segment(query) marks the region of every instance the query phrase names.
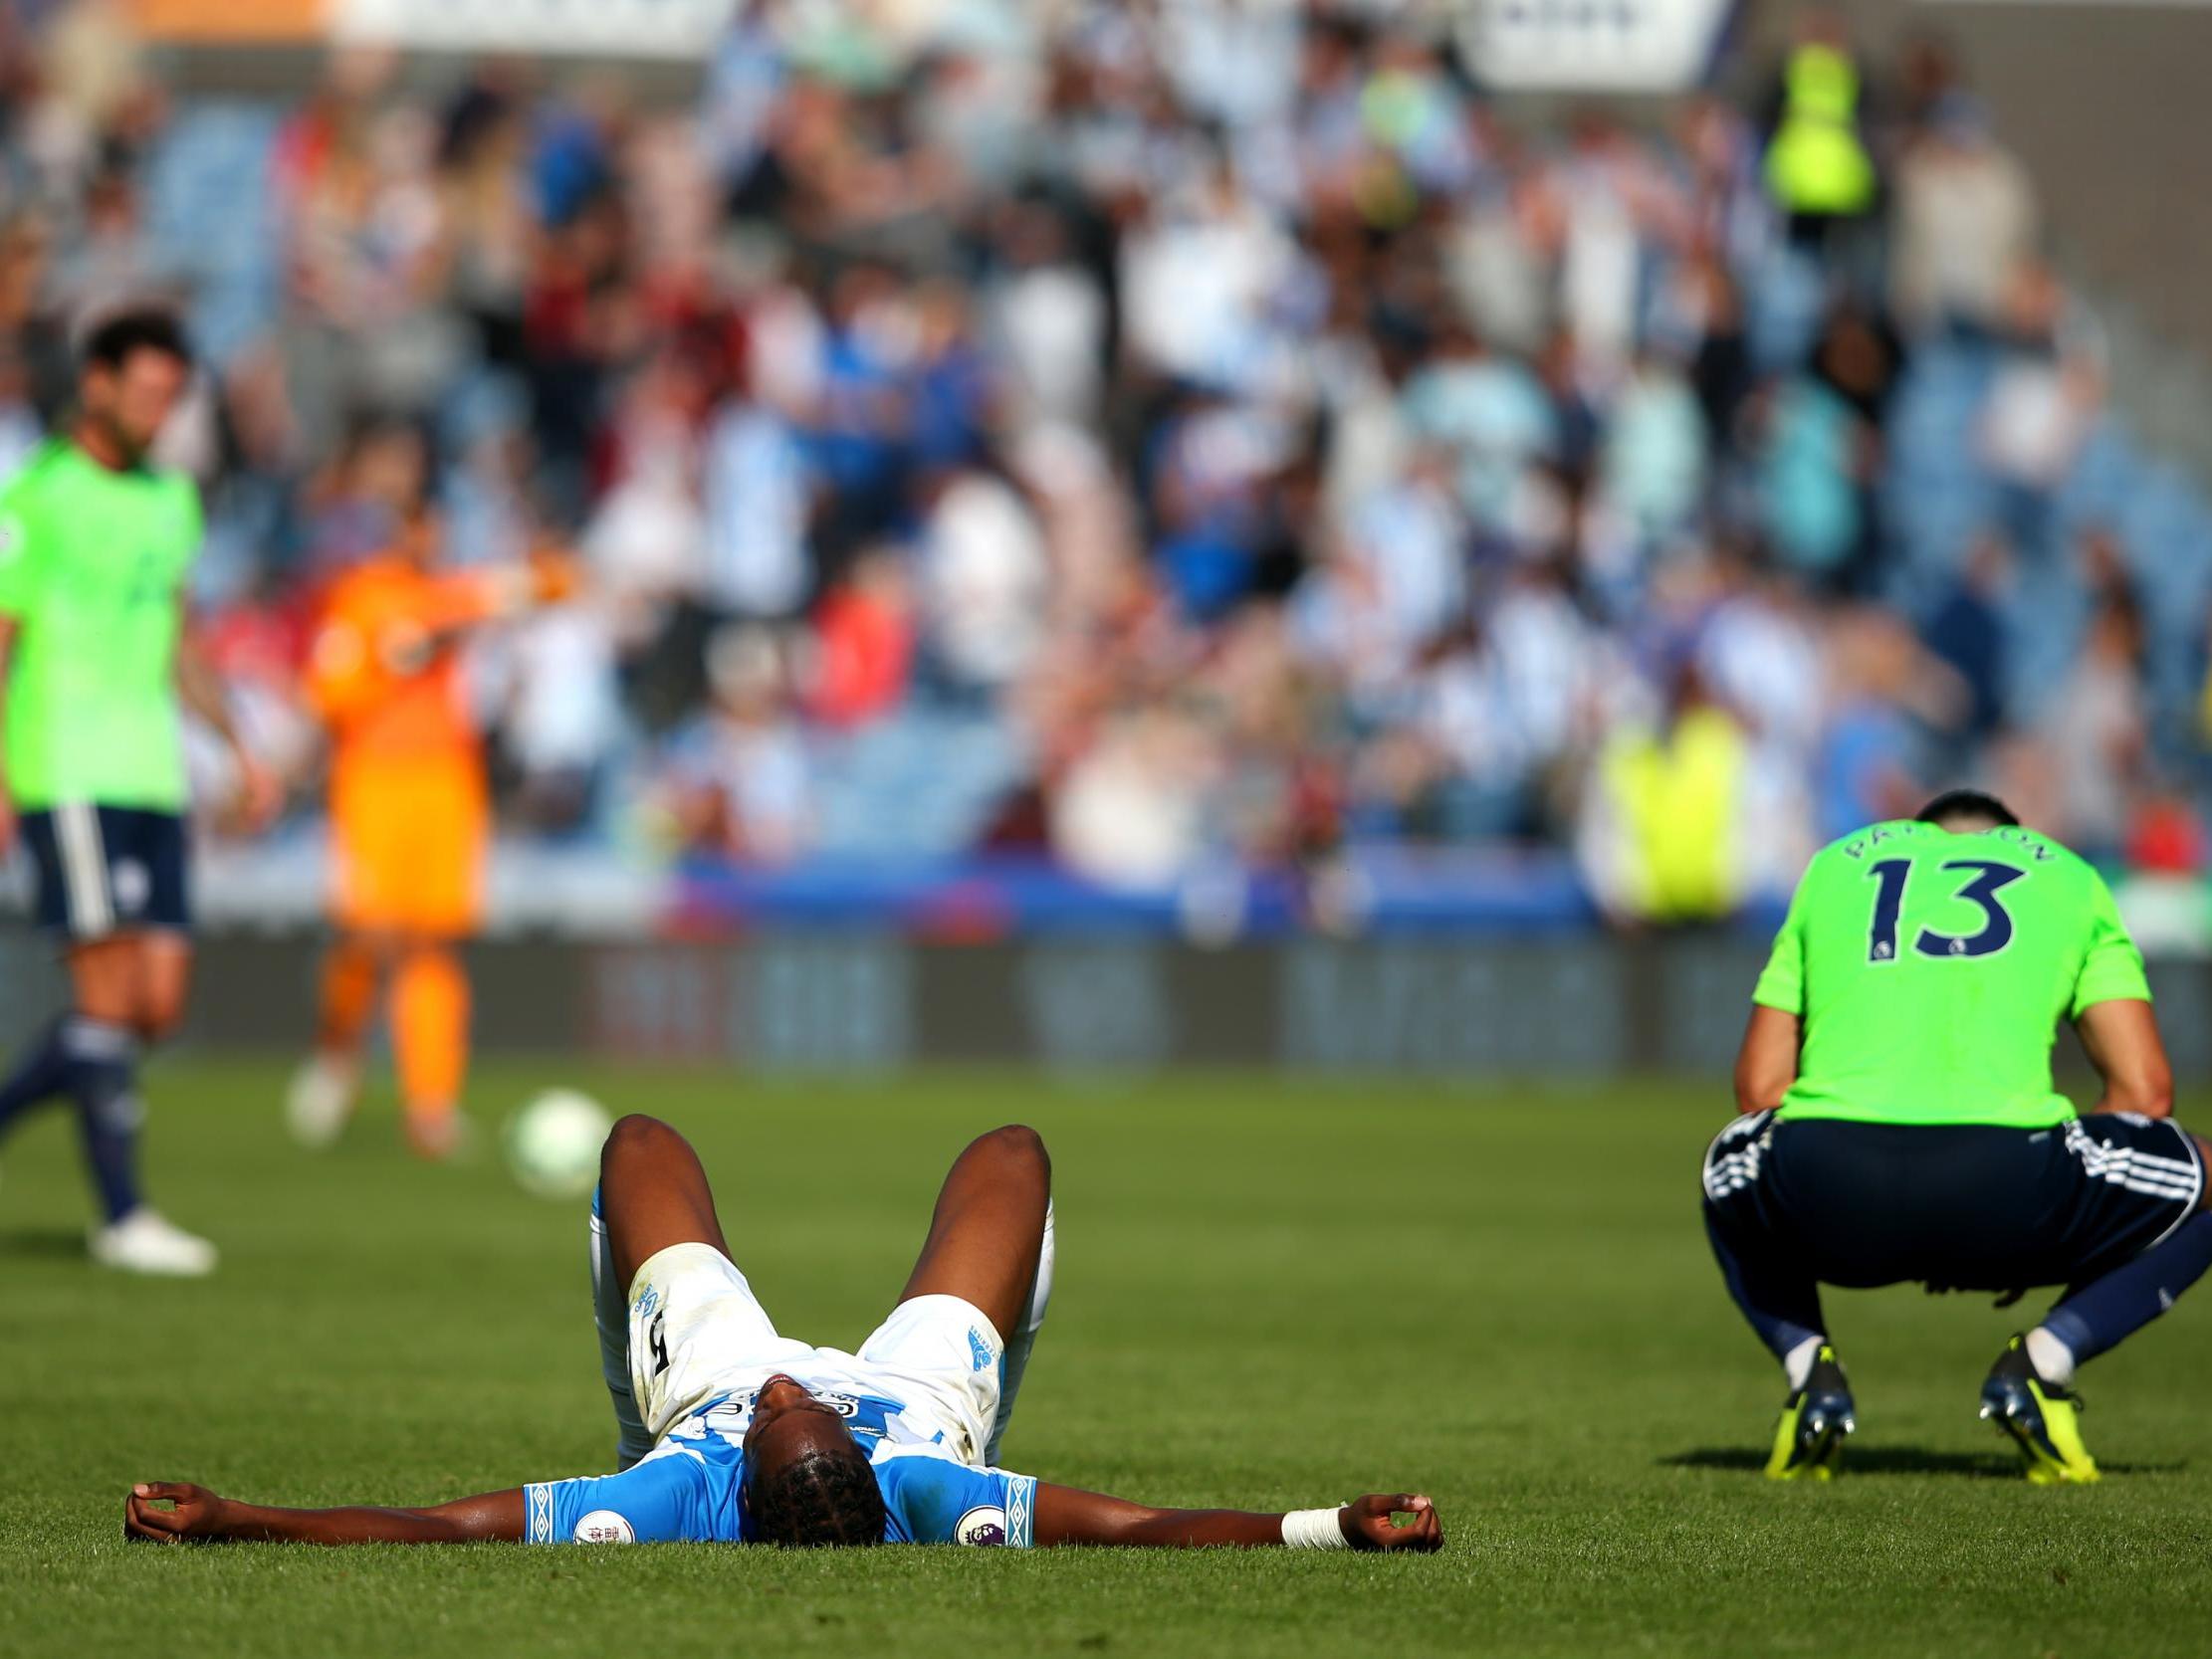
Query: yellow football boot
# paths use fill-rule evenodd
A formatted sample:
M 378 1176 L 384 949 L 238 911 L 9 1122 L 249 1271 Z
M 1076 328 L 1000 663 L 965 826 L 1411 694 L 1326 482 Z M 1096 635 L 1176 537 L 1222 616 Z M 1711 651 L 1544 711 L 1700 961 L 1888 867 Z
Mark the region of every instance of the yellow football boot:
M 1822 1346 L 1804 1386 L 1789 1395 L 1776 1429 L 1774 1444 L 1765 1472 L 1768 1479 L 1830 1481 L 1840 1468 L 1844 1438 L 1855 1430 L 1855 1409 L 1848 1381 L 1832 1347 Z
M 2101 1477 L 2079 1432 L 2079 1416 L 2084 1406 L 2076 1394 L 2040 1378 L 2027 1353 L 2023 1337 L 2015 1335 L 1992 1368 L 1981 1390 L 1980 1417 L 1994 1423 L 2013 1440 L 2021 1455 L 2028 1479 L 2038 1485 L 2091 1484 Z

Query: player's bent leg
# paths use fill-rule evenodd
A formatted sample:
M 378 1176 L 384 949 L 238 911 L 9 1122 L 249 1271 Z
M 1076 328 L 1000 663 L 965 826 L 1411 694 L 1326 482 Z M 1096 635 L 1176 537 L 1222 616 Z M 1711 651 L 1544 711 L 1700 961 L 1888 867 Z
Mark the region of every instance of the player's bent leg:
M 620 1431 L 618 1457 L 627 1466 L 675 1424 L 740 1383 L 758 1387 L 779 1363 L 792 1363 L 815 1350 L 780 1336 L 729 1252 L 704 1170 L 686 1140 L 663 1121 L 633 1114 L 616 1123 L 602 1150 L 600 1188 L 594 1199 L 593 1255 L 594 1313 L 600 1332 L 602 1364 Z
M 1844 1372 L 1827 1339 L 1817 1280 L 1780 1224 L 1771 1187 L 1775 1127 L 1766 1113 L 1736 1119 L 1710 1143 L 1700 1178 L 1708 1239 L 1732 1300 L 1783 1368 L 1788 1389 L 1765 1470 L 1770 1479 L 1831 1479 L 1840 1465 L 1844 1438 L 1856 1429 L 1855 1407 Z
M 2030 1479 L 2040 1484 L 2084 1484 L 2100 1477 L 2079 1431 L 2080 1398 L 2072 1391 L 2076 1370 L 2163 1314 L 2212 1267 L 2212 1214 L 2207 1213 L 2208 1144 L 2171 1122 L 2101 1118 L 2069 1126 L 2063 1154 L 2078 1179 L 2072 1213 L 2063 1218 L 2071 1235 L 2084 1241 L 2074 1283 L 2035 1331 L 2013 1339 L 1990 1371 L 1981 1391 L 1981 1415 L 2012 1437 Z
M 600 1350 L 602 1373 L 617 1423 L 617 1469 L 628 1469 L 649 1452 L 653 1443 L 636 1398 L 629 1347 L 628 1284 L 617 1268 L 598 1192 L 594 1192 L 589 1222 L 589 1258 L 595 1328 Z
M 999 1464 L 1000 1450 L 1037 1336 L 1048 1312 L 1056 1265 L 1055 1203 L 1048 1196 L 1037 1260 L 1027 1309 L 1022 1323 L 1006 1339 L 998 1400 L 987 1440 L 983 1461 L 994 1468 Z
M 1844 1439 L 1856 1429 L 1855 1406 L 1847 1377 L 1833 1348 L 1824 1343 L 1818 1348 L 1803 1382 L 1792 1386 L 1778 1420 L 1765 1474 L 1775 1480 L 1813 1479 L 1822 1481 L 1831 1480 L 1841 1467 Z
M 1004 1341 L 1026 1328 L 1042 1252 L 1050 1200 L 1051 1166 L 1041 1138 L 1026 1126 L 1005 1126 L 978 1138 L 958 1156 L 941 1189 L 926 1240 L 901 1297 L 902 1302 L 929 1295 L 955 1296 L 982 1311 Z
M 2028 1479 L 2037 1485 L 2095 1484 L 2101 1476 L 2082 1437 L 2079 1425 L 2081 1402 L 2070 1388 L 2041 1376 L 2029 1351 L 2028 1339 L 2016 1334 L 1993 1365 L 1981 1388 L 1980 1416 L 2009 1437 L 2020 1454 Z
M 640 1267 L 658 1252 L 681 1243 L 704 1243 L 728 1256 L 729 1252 L 706 1173 L 689 1141 L 664 1121 L 633 1113 L 616 1122 L 602 1149 L 597 1209 L 605 1225 L 612 1265 L 625 1296 Z
M 74 1012 L 83 1018 L 126 1029 L 134 1028 L 139 1009 L 141 972 L 137 934 L 111 933 L 102 937 L 84 939 L 70 945 L 65 954 Z

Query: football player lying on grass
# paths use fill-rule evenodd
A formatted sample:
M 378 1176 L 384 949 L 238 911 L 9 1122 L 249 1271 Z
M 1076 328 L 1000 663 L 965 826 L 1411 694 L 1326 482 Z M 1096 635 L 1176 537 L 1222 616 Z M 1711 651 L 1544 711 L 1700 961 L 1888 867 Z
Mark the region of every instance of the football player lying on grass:
M 1340 1507 L 1279 1514 L 1152 1508 L 999 1470 L 997 1452 L 1051 1292 L 1054 1252 L 1049 1158 L 1033 1131 L 1013 1126 L 985 1135 L 965 1149 L 946 1178 L 919 1260 L 890 1318 L 851 1354 L 779 1337 L 729 1253 L 706 1176 L 690 1144 L 665 1123 L 633 1115 L 617 1124 L 605 1144 L 591 1221 L 594 1302 L 605 1375 L 619 1427 L 618 1474 L 535 1484 L 422 1509 L 282 1510 L 225 1499 L 194 1485 L 142 1482 L 126 1498 L 125 1535 L 158 1542 L 277 1541 L 333 1545 L 375 1543 L 718 1541 L 809 1545 L 884 1544 L 1213 1546 L 1437 1551 L 1443 1541 L 1435 1505 L 1422 1494 L 1372 1495 Z

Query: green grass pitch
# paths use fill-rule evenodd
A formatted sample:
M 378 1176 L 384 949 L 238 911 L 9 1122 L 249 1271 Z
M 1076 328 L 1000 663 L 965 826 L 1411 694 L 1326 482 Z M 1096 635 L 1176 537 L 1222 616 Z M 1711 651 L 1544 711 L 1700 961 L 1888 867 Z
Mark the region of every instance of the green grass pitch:
M 607 1467 L 612 1437 L 590 1327 L 581 1210 L 521 1195 L 491 1158 L 445 1170 L 408 1162 L 376 1106 L 333 1155 L 302 1154 L 280 1133 L 275 1067 L 199 1060 L 157 1067 L 151 1164 L 156 1197 L 225 1245 L 223 1272 L 207 1284 L 130 1283 L 89 1269 L 78 1236 L 86 1201 L 65 1117 L 37 1121 L 6 1147 L 0 1213 L 0 1654 L 170 1649 L 217 1655 L 891 1653 L 1262 1653 L 2162 1655 L 2208 1648 L 2202 1598 L 2212 1536 L 2212 1303 L 2186 1307 L 2088 1373 L 2089 1437 L 2109 1473 L 2095 1490 L 2031 1490 L 1972 1410 L 1981 1372 L 2021 1314 L 1905 1290 L 1835 1298 L 1830 1311 L 1862 1407 L 1848 1477 L 1829 1488 L 1774 1487 L 1757 1476 L 1779 1385 L 1718 1288 L 1697 1221 L 1694 1168 L 1722 1096 L 1650 1086 L 1575 1093 L 1191 1076 L 1089 1088 L 998 1072 L 800 1085 L 672 1073 L 495 1066 L 477 1080 L 487 1119 L 556 1080 L 671 1118 L 701 1144 L 740 1258 L 786 1332 L 849 1347 L 887 1307 L 917 1245 L 938 1176 L 968 1134 L 1013 1118 L 1037 1124 L 1055 1152 L 1061 1253 L 1057 1294 L 1004 1454 L 1014 1468 L 1157 1501 L 1301 1508 L 1401 1486 L 1437 1496 L 1449 1540 L 1438 1557 L 902 1550 L 802 1556 L 709 1547 L 163 1550 L 120 1541 L 120 1498 L 132 1478 L 184 1478 L 269 1502 L 421 1501 Z

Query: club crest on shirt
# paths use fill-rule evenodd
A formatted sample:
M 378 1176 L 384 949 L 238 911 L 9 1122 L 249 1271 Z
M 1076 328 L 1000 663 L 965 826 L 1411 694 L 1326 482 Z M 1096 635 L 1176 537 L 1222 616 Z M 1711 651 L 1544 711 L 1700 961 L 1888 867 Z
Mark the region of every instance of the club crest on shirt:
M 634 1530 L 627 1518 L 616 1512 L 602 1509 L 589 1512 L 578 1519 L 573 1532 L 574 1542 L 586 1544 L 627 1544 L 635 1542 Z
M 995 1506 L 980 1506 L 969 1510 L 961 1516 L 954 1530 L 953 1541 L 961 1546 L 1003 1546 L 1006 1541 L 1006 1519 L 1004 1510 Z

